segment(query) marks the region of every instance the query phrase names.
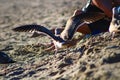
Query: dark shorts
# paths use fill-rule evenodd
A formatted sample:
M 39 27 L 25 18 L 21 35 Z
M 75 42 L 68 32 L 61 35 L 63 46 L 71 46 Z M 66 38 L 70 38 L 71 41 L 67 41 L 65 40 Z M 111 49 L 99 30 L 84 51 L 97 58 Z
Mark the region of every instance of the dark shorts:
M 90 4 L 86 4 L 86 6 L 82 8 L 82 11 L 85 12 L 100 12 L 105 13 L 103 11 L 94 5 Z
M 90 24 L 88 24 L 89 27 L 91 31 L 91 34 L 94 34 L 92 35 L 97 34 L 103 32 L 104 32 L 108 31 L 110 23 L 110 20 L 103 18 L 104 19 L 100 19 L 99 21 L 94 22 Z M 104 13 L 102 10 L 95 6 L 90 4 L 87 8 L 83 9 L 83 12 L 85 9 L 85 12 L 99 12 Z
M 102 19 L 93 23 L 89 24 L 88 25 L 91 31 L 91 33 L 92 35 L 97 34 L 103 32 L 107 32 L 109 28 L 110 22 L 109 20 Z

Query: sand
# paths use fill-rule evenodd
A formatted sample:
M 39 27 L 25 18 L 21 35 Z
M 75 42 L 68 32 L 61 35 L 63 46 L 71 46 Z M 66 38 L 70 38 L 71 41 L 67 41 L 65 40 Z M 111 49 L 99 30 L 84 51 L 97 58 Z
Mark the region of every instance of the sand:
M 48 42 L 50 41 L 48 37 L 44 37 L 30 38 L 31 33 L 21 33 L 13 32 L 12 29 L 18 26 L 26 24 L 32 24 L 34 23 L 42 25 L 50 29 L 56 27 L 60 27 L 65 26 L 65 24 L 67 20 L 73 13 L 75 9 L 80 9 L 85 5 L 86 1 L 87 0 L 0 0 L 0 51 L 4 52 L 5 53 L 16 62 L 15 63 L 5 64 L 0 64 L 0 80 L 120 80 L 120 36 L 118 35 L 112 40 L 111 40 L 109 32 L 103 33 L 100 34 L 89 38 L 79 42 L 75 47 L 70 48 L 68 52 L 66 50 L 62 50 L 60 51 L 56 54 L 53 53 L 55 52 L 48 52 L 42 51 L 43 47 L 39 47 L 33 46 L 39 43 Z

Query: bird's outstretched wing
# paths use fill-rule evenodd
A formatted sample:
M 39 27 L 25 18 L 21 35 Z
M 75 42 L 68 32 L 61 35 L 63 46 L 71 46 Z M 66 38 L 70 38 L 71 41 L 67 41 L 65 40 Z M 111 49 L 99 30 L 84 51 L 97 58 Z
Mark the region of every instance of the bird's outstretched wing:
M 42 37 L 47 36 L 45 34 L 41 32 L 42 33 L 35 32 L 30 36 L 31 38 L 40 37 L 38 36 Z
M 24 25 L 14 28 L 13 31 L 22 32 L 28 32 L 37 33 L 41 33 L 41 31 L 44 35 L 45 34 L 49 36 L 56 41 L 63 42 L 64 42 L 64 40 L 58 36 L 56 36 L 51 32 L 53 31 L 51 31 L 45 27 L 40 25 L 34 24 L 30 24 L 32 25 Z

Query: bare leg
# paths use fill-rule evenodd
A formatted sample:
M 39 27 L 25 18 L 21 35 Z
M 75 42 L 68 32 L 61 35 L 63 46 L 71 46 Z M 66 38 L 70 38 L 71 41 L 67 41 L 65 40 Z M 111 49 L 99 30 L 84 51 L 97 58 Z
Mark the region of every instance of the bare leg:
M 112 5 L 117 6 L 118 5 L 119 7 L 120 3 L 120 0 L 114 0 L 114 4 Z
M 85 22 L 83 25 L 79 25 L 78 30 L 77 28 L 77 32 L 79 32 L 85 34 L 90 34 L 91 32 L 90 28 L 89 27 Z
M 106 15 L 111 18 L 112 16 L 112 0 L 92 0 L 93 4 L 95 5 L 102 10 L 103 10 Z

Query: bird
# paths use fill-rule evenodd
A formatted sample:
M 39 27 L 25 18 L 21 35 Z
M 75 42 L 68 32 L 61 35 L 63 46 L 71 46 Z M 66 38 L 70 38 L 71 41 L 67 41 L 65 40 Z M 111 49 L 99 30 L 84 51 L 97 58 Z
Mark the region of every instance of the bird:
M 101 12 L 82 12 L 81 14 L 80 10 L 75 10 L 73 15 L 68 19 L 64 30 L 62 31 L 61 36 L 64 40 L 71 40 L 72 39 L 75 32 L 77 32 L 79 25 L 83 25 L 84 23 L 89 24 L 97 21 L 105 17 L 105 14 Z M 82 30 L 83 35 L 84 34 L 88 33 L 88 29 L 86 29 L 85 26 Z
M 74 39 L 69 41 L 63 40 L 65 39 L 61 37 L 60 34 L 65 32 L 66 34 L 69 29 L 69 33 L 73 33 L 69 36 L 72 36 L 73 38 L 73 35 L 76 31 L 78 25 L 84 23 L 84 22 L 87 23 L 91 23 L 96 21 L 106 16 L 102 13 L 94 12 L 96 13 L 84 13 L 80 15 L 76 15 L 77 11 L 75 11 L 72 17 L 68 20 L 65 28 L 59 28 L 50 30 L 43 26 L 35 24 L 22 25 L 18 27 L 14 28 L 13 27 L 13 31 L 22 32 L 31 32 L 34 34 L 30 37 L 37 37 L 41 35 L 42 34 L 48 35 L 51 39 L 52 38 L 54 46 L 55 46 L 55 51 L 57 54 L 58 48 L 65 48 L 75 45 L 71 43 L 75 41 L 77 42 L 80 41 L 78 40 L 82 38 L 76 39 Z M 65 35 L 64 33 L 63 36 Z M 56 32 L 53 32 L 54 31 Z
M 119 33 L 120 31 L 120 6 L 116 7 L 115 6 L 112 10 L 113 14 L 112 15 L 112 19 L 110 24 L 109 31 L 112 35 L 112 40 L 114 38 L 115 34 L 115 33 Z
M 63 46 L 61 45 L 65 43 L 65 42 L 62 38 L 61 39 L 59 35 L 58 37 L 59 31 L 58 32 L 56 28 L 55 30 L 55 34 L 50 30 L 43 26 L 35 24 L 29 24 L 27 25 L 22 25 L 12 29 L 13 31 L 20 32 L 31 32 L 34 34 L 32 35 L 37 34 L 37 36 L 42 33 L 43 34 L 48 35 L 53 41 L 53 43 L 55 47 L 55 53 L 57 53 L 58 49 L 58 48 L 62 48 Z
M 72 39 L 71 41 L 64 41 L 60 36 L 61 31 L 62 33 L 63 28 L 56 28 L 55 30 L 55 28 L 51 30 L 50 30 L 43 26 L 35 24 L 31 24 L 27 25 L 22 25 L 18 27 L 12 29 L 13 31 L 18 32 L 31 32 L 34 34 L 31 36 L 36 37 L 37 37 L 41 35 L 42 34 L 47 35 L 52 39 L 52 43 L 44 44 L 39 44 L 42 45 L 49 47 L 48 46 L 50 47 L 44 50 L 45 51 L 50 51 L 54 49 L 55 50 L 55 54 L 57 54 L 59 48 L 60 49 L 65 49 L 76 45 L 79 40 L 84 37 L 84 36 Z M 35 35 L 36 33 L 37 35 L 38 36 Z M 36 36 L 33 36 L 34 35 Z

